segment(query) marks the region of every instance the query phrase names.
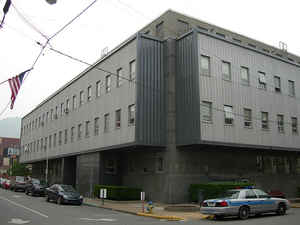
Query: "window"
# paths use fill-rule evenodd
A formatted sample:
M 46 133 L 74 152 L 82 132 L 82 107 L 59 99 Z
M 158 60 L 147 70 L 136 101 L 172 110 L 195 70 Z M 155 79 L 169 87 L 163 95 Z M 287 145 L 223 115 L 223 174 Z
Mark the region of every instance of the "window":
M 189 23 L 186 22 L 182 20 L 178 19 L 177 22 L 178 20 L 178 26 L 179 28 L 178 35 L 184 34 L 184 33 L 188 32 L 189 28 Z
M 122 68 L 121 68 L 117 70 L 117 78 L 116 87 L 120 87 L 122 84 Z
M 111 174 L 115 174 L 116 172 L 116 161 L 113 159 L 106 159 L 105 162 L 105 173 Z
M 63 144 L 62 143 L 62 131 L 59 131 L 58 144 L 59 145 Z
M 52 135 L 49 135 L 49 150 L 51 148 L 52 142 Z
M 92 90 L 92 86 L 89 86 L 87 90 L 87 101 L 91 101 Z
M 83 104 L 84 95 L 84 91 L 80 91 L 80 97 L 79 102 L 79 106 L 82 106 Z
M 44 150 L 48 149 L 47 148 L 47 145 L 48 137 L 45 137 L 44 144 Z
M 41 117 L 39 117 L 38 127 L 42 126 L 41 125 Z
M 56 139 L 57 135 L 58 134 L 54 133 L 53 140 L 53 147 L 56 147 L 56 141 L 57 137 Z
M 133 104 L 132 106 L 131 104 L 128 108 L 128 125 L 134 125 L 135 123 L 135 105 Z
M 252 113 L 251 109 L 244 108 L 244 127 L 251 128 L 252 126 Z
M 107 75 L 105 79 L 105 87 L 106 93 L 109 93 L 111 90 L 111 75 Z
M 205 121 L 211 122 L 212 120 L 212 104 L 211 102 L 203 101 L 202 100 L 202 105 L 201 109 L 202 115 L 202 120 Z
M 68 98 L 66 101 L 66 113 L 68 113 L 70 106 L 70 102 Z
M 260 72 L 260 70 L 258 73 L 259 77 L 258 75 L 259 88 L 265 90 L 267 89 L 266 84 L 266 74 L 264 72 Z
M 55 119 L 53 117 L 53 109 L 51 109 L 50 116 L 51 120 Z
M 71 127 L 71 138 L 70 136 L 71 142 L 74 142 L 75 128 L 76 127 Z
M 283 133 L 284 131 L 284 116 L 280 114 L 277 115 L 277 120 L 278 132 Z
M 39 146 L 40 148 L 39 143 L 41 141 L 37 140 L 37 144 L 36 149 L 37 153 L 39 150 Z
M 78 127 L 78 137 L 77 135 L 78 138 L 76 139 L 81 140 L 82 132 L 82 124 L 79 124 Z
M 65 129 L 64 134 L 64 144 L 67 144 L 68 135 L 68 131 L 69 130 Z
M 94 121 L 94 134 L 95 136 L 99 135 L 99 117 L 96 117 Z
M 231 67 L 229 62 L 227 62 L 223 61 L 222 64 L 222 75 L 224 80 L 232 81 L 231 80 Z
M 289 94 L 288 92 L 289 96 L 290 96 L 294 97 L 295 95 L 295 85 L 294 81 L 289 80 L 288 82 L 288 86 Z
M 46 122 L 50 121 L 49 120 L 49 110 L 46 114 Z
M 129 79 L 131 80 L 135 80 L 136 76 L 136 61 L 134 60 L 130 62 L 130 75 Z
M 77 98 L 75 94 L 73 97 L 72 107 L 74 111 L 75 108 L 76 110 L 77 104 Z
M 281 84 L 280 77 L 276 76 L 274 76 L 274 90 L 276 93 L 280 93 L 281 91 Z
M 233 125 L 234 118 L 233 111 L 233 107 L 228 105 L 224 105 L 225 120 L 225 124 L 228 125 Z
M 261 117 L 262 129 L 269 129 L 269 125 L 268 112 L 261 112 Z
M 90 131 L 89 125 L 90 127 L 90 121 L 86 121 L 85 126 L 85 136 L 87 139 L 90 135 L 89 129 Z
M 60 112 L 61 116 L 63 116 L 64 110 L 64 103 L 61 103 L 61 114 Z
M 200 61 L 200 72 L 201 74 L 199 75 L 203 75 L 210 76 L 210 57 L 202 55 L 201 54 Z
M 294 134 L 298 134 L 298 126 L 297 117 L 291 117 L 292 129 L 292 133 Z
M 249 69 L 246 67 L 241 67 L 241 81 L 242 85 L 250 86 L 248 85 L 250 85 L 249 73 Z
M 40 143 L 41 151 L 43 151 L 44 147 L 43 143 L 44 144 L 43 142 L 43 138 L 41 138 Z
M 254 191 L 250 189 L 246 191 L 246 197 L 245 195 L 246 199 L 250 199 L 257 198 L 257 197 Z
M 104 132 L 108 132 L 109 128 L 109 114 L 105 114 L 104 117 Z
M 55 112 L 54 119 L 57 119 L 58 117 L 58 106 L 55 107 Z
M 256 195 L 258 195 L 259 198 L 267 198 L 269 195 L 263 191 L 258 189 L 253 190 L 255 191 Z
M 121 109 L 117 110 L 116 109 L 115 116 L 115 128 L 117 129 L 121 127 Z
M 100 94 L 101 90 L 101 81 L 97 81 L 96 84 L 96 97 L 99 97 L 101 93 Z
M 157 170 L 160 172 L 162 172 L 164 169 L 164 159 L 161 157 L 159 157 L 158 160 Z

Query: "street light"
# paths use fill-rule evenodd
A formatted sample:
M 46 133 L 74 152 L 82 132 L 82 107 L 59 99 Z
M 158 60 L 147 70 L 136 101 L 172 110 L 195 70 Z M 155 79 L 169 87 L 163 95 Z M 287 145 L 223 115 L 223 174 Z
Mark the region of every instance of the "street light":
M 51 4 L 51 5 L 56 3 L 56 0 L 46 0 L 47 3 Z

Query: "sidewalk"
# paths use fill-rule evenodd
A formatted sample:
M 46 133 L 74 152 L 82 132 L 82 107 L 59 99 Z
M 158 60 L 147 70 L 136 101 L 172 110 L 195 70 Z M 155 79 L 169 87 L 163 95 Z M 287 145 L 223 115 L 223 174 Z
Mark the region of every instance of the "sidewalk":
M 158 219 L 173 220 L 200 220 L 207 217 L 199 212 L 199 204 L 184 204 L 170 205 L 177 208 L 180 210 L 174 211 L 166 211 L 164 207 L 171 206 L 167 204 L 155 203 L 154 204 L 153 214 L 142 213 L 142 201 L 128 201 L 122 202 L 118 201 L 104 200 L 104 206 L 101 199 L 96 199 L 84 198 L 84 204 L 87 205 L 102 208 L 104 208 L 116 211 L 133 214 L 134 215 L 146 216 L 153 217 Z M 188 207 L 194 207 L 197 211 L 189 212 L 184 212 L 184 208 Z M 300 208 L 300 202 L 291 203 L 292 208 Z

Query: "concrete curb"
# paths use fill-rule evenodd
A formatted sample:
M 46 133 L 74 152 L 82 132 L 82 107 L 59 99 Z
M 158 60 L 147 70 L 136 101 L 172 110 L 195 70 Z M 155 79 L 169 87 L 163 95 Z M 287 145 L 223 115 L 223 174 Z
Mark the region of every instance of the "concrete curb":
M 90 207 L 92 207 L 101 208 L 113 211 L 115 211 L 129 214 L 136 215 L 136 213 L 134 212 L 128 211 L 126 210 L 116 209 L 108 207 L 104 207 L 100 205 L 96 205 L 88 203 L 84 203 L 82 204 Z
M 144 213 L 136 213 L 136 215 L 141 216 L 150 217 L 159 219 L 163 219 L 171 221 L 179 221 L 184 220 L 184 218 L 175 216 L 164 216 L 152 214 Z

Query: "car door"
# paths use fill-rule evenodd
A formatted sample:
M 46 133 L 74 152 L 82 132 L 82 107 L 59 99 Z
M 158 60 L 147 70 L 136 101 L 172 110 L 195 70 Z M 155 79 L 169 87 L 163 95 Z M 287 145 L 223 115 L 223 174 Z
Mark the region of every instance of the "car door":
M 269 195 L 263 191 L 258 189 L 254 189 L 255 192 L 258 197 L 260 202 L 259 209 L 260 212 L 264 212 L 273 211 L 276 207 L 276 203 L 275 201 L 271 199 Z
M 245 197 L 246 203 L 250 208 L 250 212 L 253 213 L 257 213 L 259 210 L 259 205 L 260 203 L 258 197 L 252 189 L 249 189 L 245 191 Z
M 53 186 L 49 187 L 47 194 L 48 194 L 48 198 L 52 200 L 55 200 L 55 195 L 56 185 L 51 185 Z

